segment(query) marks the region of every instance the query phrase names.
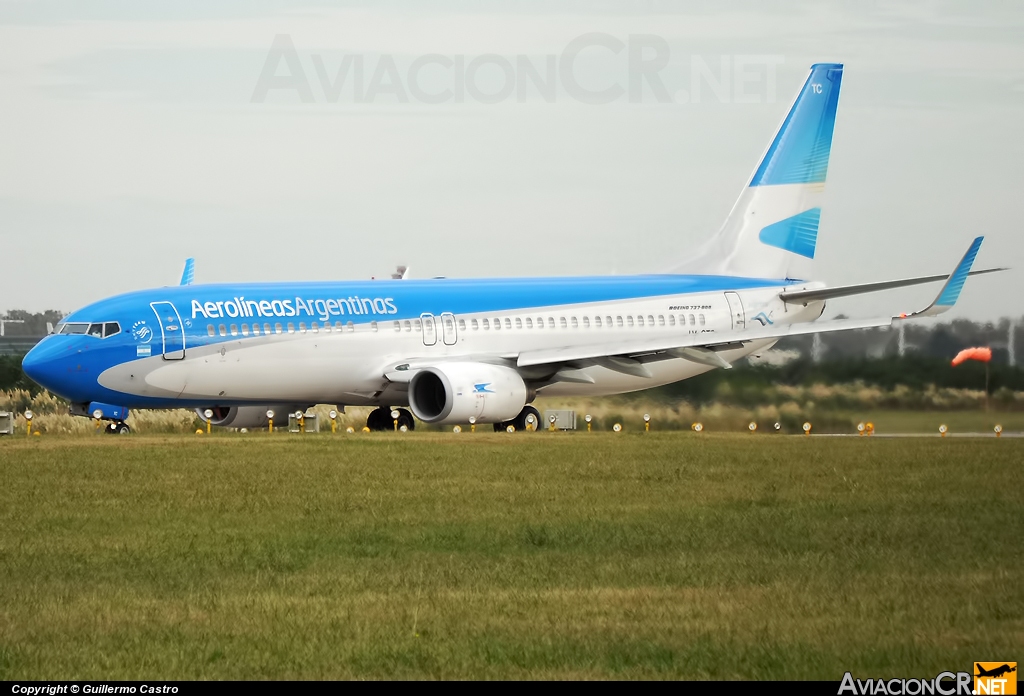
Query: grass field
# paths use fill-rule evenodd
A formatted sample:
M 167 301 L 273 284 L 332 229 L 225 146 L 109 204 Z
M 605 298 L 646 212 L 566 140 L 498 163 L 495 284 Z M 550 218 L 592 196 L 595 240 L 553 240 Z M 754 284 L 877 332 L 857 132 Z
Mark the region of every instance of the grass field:
M 41 437 L 0 440 L 0 679 L 237 678 L 839 678 L 846 669 L 858 676 L 933 676 L 940 670 L 967 670 L 973 660 L 1017 660 L 1024 641 L 1024 440 L 843 439 L 674 433 L 630 434 L 415 434 L 403 435 Z

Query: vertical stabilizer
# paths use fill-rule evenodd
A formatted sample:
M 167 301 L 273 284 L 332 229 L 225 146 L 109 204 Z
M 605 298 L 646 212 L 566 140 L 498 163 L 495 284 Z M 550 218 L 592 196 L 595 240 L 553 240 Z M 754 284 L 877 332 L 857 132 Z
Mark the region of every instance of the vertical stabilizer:
M 689 261 L 675 270 L 681 272 L 771 278 L 810 278 L 821 215 L 821 203 L 828 167 L 843 69 L 842 64 L 815 64 L 786 116 L 719 232 Z

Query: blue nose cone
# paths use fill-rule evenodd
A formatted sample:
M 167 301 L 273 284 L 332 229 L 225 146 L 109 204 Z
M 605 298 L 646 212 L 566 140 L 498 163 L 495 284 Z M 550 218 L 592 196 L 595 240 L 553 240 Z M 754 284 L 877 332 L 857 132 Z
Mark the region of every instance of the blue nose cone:
M 62 337 L 48 336 L 29 351 L 22 361 L 22 369 L 28 377 L 51 392 L 64 396 L 68 390 L 62 388 L 61 377 L 67 373 L 67 368 L 66 364 L 69 353 L 75 353 L 68 341 L 62 341 Z

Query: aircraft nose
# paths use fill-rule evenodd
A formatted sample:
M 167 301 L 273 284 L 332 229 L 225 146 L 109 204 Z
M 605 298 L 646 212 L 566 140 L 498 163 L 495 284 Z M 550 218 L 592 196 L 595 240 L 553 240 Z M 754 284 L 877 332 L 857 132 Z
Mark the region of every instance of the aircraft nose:
M 50 391 L 56 391 L 54 387 L 56 380 L 58 359 L 63 356 L 64 351 L 58 343 L 53 341 L 51 337 L 47 337 L 29 351 L 22 360 L 22 369 L 28 377 Z

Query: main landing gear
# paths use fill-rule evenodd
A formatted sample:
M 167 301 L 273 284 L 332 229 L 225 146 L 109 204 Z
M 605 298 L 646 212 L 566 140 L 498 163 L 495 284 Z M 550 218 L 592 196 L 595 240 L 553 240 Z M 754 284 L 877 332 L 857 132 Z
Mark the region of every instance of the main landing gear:
M 108 434 L 119 434 L 121 435 L 130 434 L 131 430 L 129 426 L 122 421 L 111 421 L 104 427 L 104 432 Z
M 495 432 L 505 432 L 510 425 L 514 427 L 516 432 L 525 432 L 527 429 L 527 419 L 531 414 L 534 418 L 532 424 L 535 432 L 541 429 L 540 415 L 537 409 L 532 406 L 527 405 L 514 419 L 501 423 L 495 423 L 493 426 Z
M 391 413 L 393 409 L 389 407 L 380 407 L 370 412 L 367 418 L 366 427 L 373 431 L 392 431 L 396 429 L 395 420 L 397 420 L 397 428 L 400 429 L 405 426 L 407 430 L 411 431 L 415 429 L 415 422 L 412 413 L 408 410 L 403 408 L 395 409 L 398 413 L 398 419 L 392 418 Z

